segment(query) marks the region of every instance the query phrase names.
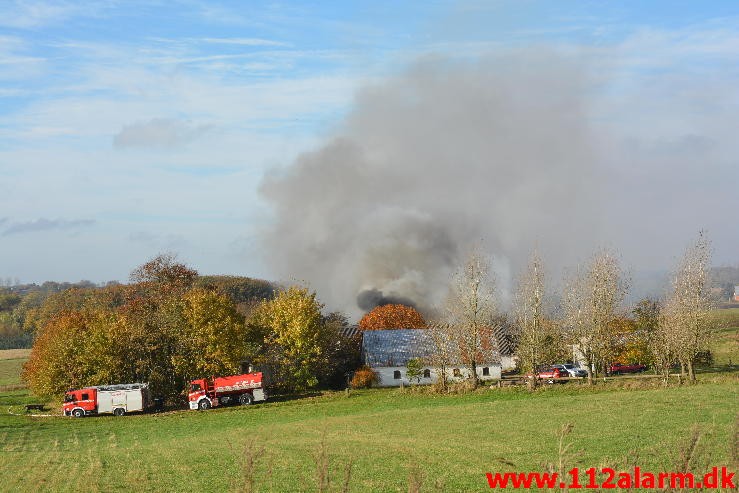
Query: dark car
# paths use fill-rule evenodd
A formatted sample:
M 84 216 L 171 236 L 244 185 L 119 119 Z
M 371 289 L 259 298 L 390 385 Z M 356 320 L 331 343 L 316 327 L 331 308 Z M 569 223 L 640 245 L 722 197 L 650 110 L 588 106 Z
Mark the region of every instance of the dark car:
M 640 364 L 631 364 L 629 365 L 616 362 L 612 364 L 609 369 L 609 373 L 613 375 L 623 374 L 628 373 L 639 373 L 644 371 L 648 368 L 644 365 Z

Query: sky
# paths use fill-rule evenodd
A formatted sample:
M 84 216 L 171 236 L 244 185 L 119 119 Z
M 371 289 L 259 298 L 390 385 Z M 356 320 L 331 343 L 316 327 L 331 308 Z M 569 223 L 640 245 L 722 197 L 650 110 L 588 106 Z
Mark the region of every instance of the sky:
M 666 227 L 695 231 L 706 226 L 714 241 L 715 264 L 739 264 L 739 180 L 736 135 L 739 93 L 739 3 L 679 1 L 574 2 L 528 1 L 321 2 L 197 1 L 0 1 L 0 278 L 24 282 L 126 280 L 132 269 L 160 252 L 171 251 L 203 274 L 232 274 L 271 279 L 284 274 L 265 258 L 263 236 L 274 220 L 274 206 L 259 192 L 265 177 L 289 168 L 301 154 L 319 147 L 341 129 L 363 90 L 405 71 L 417 61 L 437 56 L 474 63 L 481 57 L 520 50 L 548 50 L 588 66 L 589 121 L 607 130 L 610 139 L 597 145 L 622 159 L 610 166 L 625 171 L 610 178 L 628 189 L 640 175 L 665 178 L 655 196 L 662 201 L 679 200 L 670 195 L 670 180 L 681 180 L 671 167 L 670 155 L 679 154 L 693 185 L 702 190 L 700 211 L 713 210 L 712 215 L 690 214 L 685 203 L 696 198 L 679 198 L 681 213 L 664 219 Z M 643 255 L 639 239 L 651 220 L 626 202 L 613 223 L 629 221 L 633 237 L 624 247 L 624 256 L 642 268 L 667 268 L 665 259 L 678 254 L 692 236 L 686 234 Z M 650 194 L 650 188 L 636 186 L 635 194 Z M 701 170 L 715 179 L 702 179 Z

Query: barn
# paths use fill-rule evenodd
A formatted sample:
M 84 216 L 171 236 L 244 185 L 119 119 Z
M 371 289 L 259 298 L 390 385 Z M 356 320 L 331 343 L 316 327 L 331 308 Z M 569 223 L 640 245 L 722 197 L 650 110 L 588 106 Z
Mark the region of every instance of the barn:
M 379 377 L 378 386 L 387 387 L 411 384 L 407 375 L 407 364 L 412 359 L 417 358 L 425 363 L 420 381 L 411 383 L 432 384 L 437 381 L 440 370 L 427 364 L 434 348 L 428 329 L 388 329 L 367 331 L 362 334 L 362 358 L 365 365 L 373 369 Z M 508 354 L 493 361 L 488 361 L 480 363 L 477 368 L 478 377 L 481 381 L 498 379 L 501 377 L 502 364 L 510 367 L 514 363 Z M 452 381 L 456 379 L 460 381 L 469 377 L 469 370 L 462 362 L 454 362 L 447 370 L 448 378 Z

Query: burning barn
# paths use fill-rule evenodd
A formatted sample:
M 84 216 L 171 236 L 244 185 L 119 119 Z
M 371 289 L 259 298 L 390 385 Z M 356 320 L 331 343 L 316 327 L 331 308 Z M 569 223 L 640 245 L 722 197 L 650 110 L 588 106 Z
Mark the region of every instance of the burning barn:
M 364 331 L 362 341 L 362 357 L 364 364 L 373 369 L 379 377 L 378 385 L 385 387 L 408 385 L 412 383 L 407 376 L 408 362 L 416 358 L 423 362 L 424 366 L 418 384 L 431 384 L 437 381 L 441 370 L 429 364 L 434 351 L 434 345 L 428 329 L 388 329 Z M 488 361 L 480 362 L 477 368 L 477 376 L 481 381 L 499 379 L 501 375 L 502 368 L 512 366 L 513 362 L 510 355 L 506 354 L 501 356 L 495 361 Z M 447 377 L 451 380 L 462 380 L 469 377 L 469 370 L 462 362 L 456 361 L 449 365 L 447 369 Z

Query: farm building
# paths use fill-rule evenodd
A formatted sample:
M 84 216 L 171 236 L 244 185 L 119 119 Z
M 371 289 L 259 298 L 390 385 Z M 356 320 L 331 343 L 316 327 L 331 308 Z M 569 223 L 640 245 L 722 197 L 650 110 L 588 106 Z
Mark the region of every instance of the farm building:
M 365 331 L 362 336 L 362 358 L 365 364 L 376 372 L 379 378 L 378 385 L 383 387 L 406 385 L 411 383 L 407 376 L 407 364 L 411 359 L 418 358 L 426 364 L 433 353 L 433 343 L 427 329 L 390 329 Z M 481 362 L 478 366 L 477 371 L 479 380 L 491 380 L 500 378 L 502 368 L 511 368 L 515 365 L 510 355 L 504 355 L 493 361 Z M 447 370 L 449 380 L 469 378 L 469 370 L 462 362 L 454 362 Z M 423 367 L 422 375 L 417 383 L 424 384 L 431 384 L 437 381 L 440 369 L 427 365 Z
M 733 300 L 737 302 L 739 302 L 739 285 L 736 285 L 734 289 L 734 295 Z

